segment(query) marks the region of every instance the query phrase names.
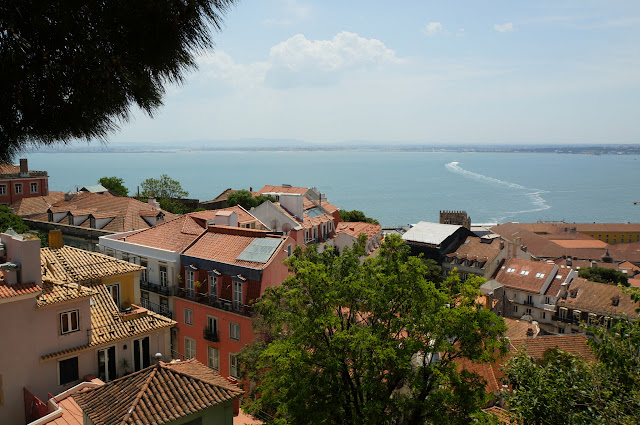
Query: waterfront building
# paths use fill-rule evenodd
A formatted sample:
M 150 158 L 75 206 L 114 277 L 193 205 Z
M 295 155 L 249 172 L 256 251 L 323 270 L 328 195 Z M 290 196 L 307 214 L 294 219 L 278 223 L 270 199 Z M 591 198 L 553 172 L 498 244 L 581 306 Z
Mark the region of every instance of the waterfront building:
M 20 159 L 20 165 L 6 164 L 0 164 L 0 204 L 9 206 L 23 199 L 32 197 L 49 196 L 48 181 L 48 175 L 46 171 L 34 171 L 28 169 L 28 159 Z
M 441 264 L 445 255 L 454 251 L 465 241 L 467 237 L 476 237 L 471 231 L 463 226 L 457 225 L 443 224 L 420 221 L 403 234 L 402 238 L 406 244 L 410 246 L 413 255 L 423 254 L 425 258 L 431 258 Z

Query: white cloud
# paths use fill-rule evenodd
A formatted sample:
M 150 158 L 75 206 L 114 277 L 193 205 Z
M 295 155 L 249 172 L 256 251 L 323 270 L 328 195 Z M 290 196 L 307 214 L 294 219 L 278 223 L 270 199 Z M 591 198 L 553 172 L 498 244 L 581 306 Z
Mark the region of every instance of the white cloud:
M 514 27 L 512 22 L 507 22 L 509 23 L 499 24 L 494 24 L 493 28 L 497 31 L 502 33 L 514 31 Z
M 435 35 L 443 30 L 443 25 L 439 22 L 429 22 L 423 29 L 423 33 L 429 36 L 431 36 Z

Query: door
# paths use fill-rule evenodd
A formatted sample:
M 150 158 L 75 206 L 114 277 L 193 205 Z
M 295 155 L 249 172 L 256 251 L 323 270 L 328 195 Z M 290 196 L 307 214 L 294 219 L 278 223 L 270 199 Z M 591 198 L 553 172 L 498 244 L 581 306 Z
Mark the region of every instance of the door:
M 149 337 L 146 337 L 142 339 L 134 340 L 134 371 L 138 371 L 150 365 Z
M 117 377 L 116 368 L 116 361 L 115 346 L 107 348 L 98 351 L 98 357 L 99 379 L 105 382 L 111 381 Z
M 120 307 L 120 297 L 119 284 L 116 284 L 112 285 L 107 285 L 106 287 L 110 293 L 114 301 L 118 307 L 119 309 Z

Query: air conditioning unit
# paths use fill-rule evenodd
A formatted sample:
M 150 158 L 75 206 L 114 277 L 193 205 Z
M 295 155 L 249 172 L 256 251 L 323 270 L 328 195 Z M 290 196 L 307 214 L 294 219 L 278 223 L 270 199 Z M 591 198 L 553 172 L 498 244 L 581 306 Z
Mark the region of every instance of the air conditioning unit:
M 215 300 L 215 304 L 214 302 L 216 308 L 222 308 L 222 302 L 219 300 Z

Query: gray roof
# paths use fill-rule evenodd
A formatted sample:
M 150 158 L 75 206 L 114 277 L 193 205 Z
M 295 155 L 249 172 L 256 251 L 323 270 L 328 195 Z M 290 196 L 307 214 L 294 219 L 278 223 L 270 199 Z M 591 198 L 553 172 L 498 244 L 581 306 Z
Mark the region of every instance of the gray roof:
M 422 221 L 412 226 L 402 237 L 404 241 L 416 242 L 434 245 L 439 245 L 446 239 L 464 226 L 424 222 Z
M 237 260 L 254 262 L 263 263 L 263 264 L 267 263 L 280 244 L 282 243 L 282 239 L 277 238 L 257 238 L 252 241 L 240 254 L 236 259 Z
M 89 192 L 96 193 L 105 192 L 109 190 L 100 184 L 98 184 L 96 185 L 85 186 L 81 189 L 84 190 L 85 190 Z

